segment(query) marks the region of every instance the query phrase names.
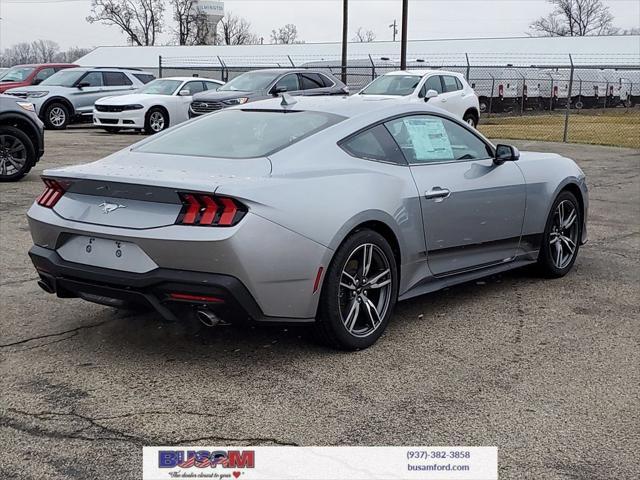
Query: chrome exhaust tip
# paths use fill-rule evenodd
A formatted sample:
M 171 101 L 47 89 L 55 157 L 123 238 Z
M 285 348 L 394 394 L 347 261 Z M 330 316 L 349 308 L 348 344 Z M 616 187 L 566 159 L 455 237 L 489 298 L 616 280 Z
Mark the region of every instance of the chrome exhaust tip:
M 197 319 L 204 325 L 208 327 L 214 327 L 220 323 L 220 319 L 213 313 L 207 310 L 197 310 L 196 315 Z

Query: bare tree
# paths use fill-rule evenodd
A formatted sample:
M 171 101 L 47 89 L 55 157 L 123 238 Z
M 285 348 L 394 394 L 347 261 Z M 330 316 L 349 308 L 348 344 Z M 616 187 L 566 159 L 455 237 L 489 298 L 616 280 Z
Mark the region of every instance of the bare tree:
M 59 45 L 55 42 L 51 40 L 44 40 L 40 39 L 32 42 L 31 45 L 31 49 L 34 62 L 39 63 L 48 63 L 54 61 L 57 55 L 60 51 Z
M 631 27 L 633 28 L 621 30 L 619 33 L 622 35 L 640 35 L 640 27 Z
M 620 30 L 613 26 L 613 16 L 606 5 L 600 0 L 546 0 L 556 8 L 549 15 L 539 18 L 530 25 L 533 35 L 542 36 L 576 36 L 599 35 L 608 35 L 616 33 Z
M 377 35 L 371 30 L 365 30 L 360 26 L 357 30 L 355 35 L 352 41 L 357 42 L 366 43 L 375 41 Z
M 173 12 L 173 17 L 178 27 L 174 31 L 179 45 L 204 45 L 211 42 L 211 31 L 212 27 L 207 16 L 196 9 L 197 0 L 171 0 L 170 2 Z
M 68 63 L 74 63 L 80 58 L 86 55 L 92 51 L 92 48 L 72 47 L 67 50 L 63 52 L 59 52 L 55 57 L 55 62 Z
M 224 17 L 220 21 L 218 25 L 217 40 L 217 44 L 222 45 L 239 45 L 254 44 L 258 43 L 258 36 L 251 32 L 251 24 L 245 19 L 235 15 L 231 12 L 227 12 Z
M 85 18 L 89 23 L 100 22 L 107 25 L 117 25 L 128 37 L 130 42 L 135 45 L 154 45 L 158 34 L 163 30 L 163 16 L 165 5 L 163 0 L 92 0 L 92 14 Z
M 291 44 L 304 43 L 304 41 L 298 39 L 298 34 L 296 25 L 292 24 L 287 24 L 277 30 L 272 30 L 271 37 L 271 43 L 278 44 Z
M 4 50 L 3 57 L 4 66 L 10 66 L 29 63 L 33 63 L 33 58 L 31 44 L 24 42 L 14 45 Z

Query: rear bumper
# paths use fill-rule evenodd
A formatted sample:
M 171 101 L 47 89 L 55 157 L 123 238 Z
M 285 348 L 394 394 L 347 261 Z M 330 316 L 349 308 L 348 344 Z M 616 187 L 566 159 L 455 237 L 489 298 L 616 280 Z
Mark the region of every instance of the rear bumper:
M 38 246 L 33 246 L 28 253 L 47 290 L 62 298 L 72 298 L 79 297 L 86 300 L 117 307 L 126 303 L 143 305 L 151 307 L 168 320 L 176 321 L 190 310 L 205 309 L 213 311 L 225 319 L 235 322 L 298 323 L 311 323 L 314 319 L 274 317 L 265 315 L 249 291 L 239 279 L 228 275 L 159 268 L 143 274 L 125 272 L 73 263 L 63 260 L 56 251 Z M 178 294 L 179 298 L 175 298 L 170 294 Z

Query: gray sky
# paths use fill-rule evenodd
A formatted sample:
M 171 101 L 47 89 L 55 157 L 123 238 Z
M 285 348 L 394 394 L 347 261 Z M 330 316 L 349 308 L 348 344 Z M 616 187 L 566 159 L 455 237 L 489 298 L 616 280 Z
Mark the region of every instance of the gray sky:
M 410 0 L 409 39 L 523 36 L 532 20 L 551 11 L 551 6 L 544 0 Z M 104 45 L 124 45 L 126 38 L 117 27 L 89 23 L 84 20 L 90 10 L 90 0 L 0 0 L 0 49 L 22 42 L 41 38 L 55 40 L 63 49 L 73 46 L 89 47 Z M 268 42 L 271 29 L 288 23 L 297 24 L 300 38 L 308 42 L 340 41 L 342 0 L 225 0 L 225 9 L 243 17 L 251 22 L 253 31 Z M 392 32 L 388 25 L 401 16 L 401 0 L 350 0 L 350 39 L 359 26 L 375 31 L 378 40 L 391 40 Z M 622 28 L 640 27 L 640 0 L 604 0 L 615 17 L 615 25 Z M 167 31 L 161 35 L 161 44 L 171 41 L 171 32 Z M 171 13 L 165 12 L 165 18 L 170 21 Z

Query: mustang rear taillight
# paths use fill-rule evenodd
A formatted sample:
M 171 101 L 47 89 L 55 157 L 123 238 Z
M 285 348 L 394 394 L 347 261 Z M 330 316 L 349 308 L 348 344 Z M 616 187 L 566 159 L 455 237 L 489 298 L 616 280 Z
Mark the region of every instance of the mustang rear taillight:
M 201 226 L 234 226 L 243 218 L 247 211 L 247 209 L 243 204 L 232 198 L 196 193 L 179 193 L 183 206 L 175 224 Z
M 36 202 L 41 206 L 48 208 L 53 208 L 55 205 L 64 194 L 65 193 L 65 189 L 61 183 L 55 180 L 51 179 L 42 179 L 45 184 L 45 189 L 41 195 L 37 198 Z

